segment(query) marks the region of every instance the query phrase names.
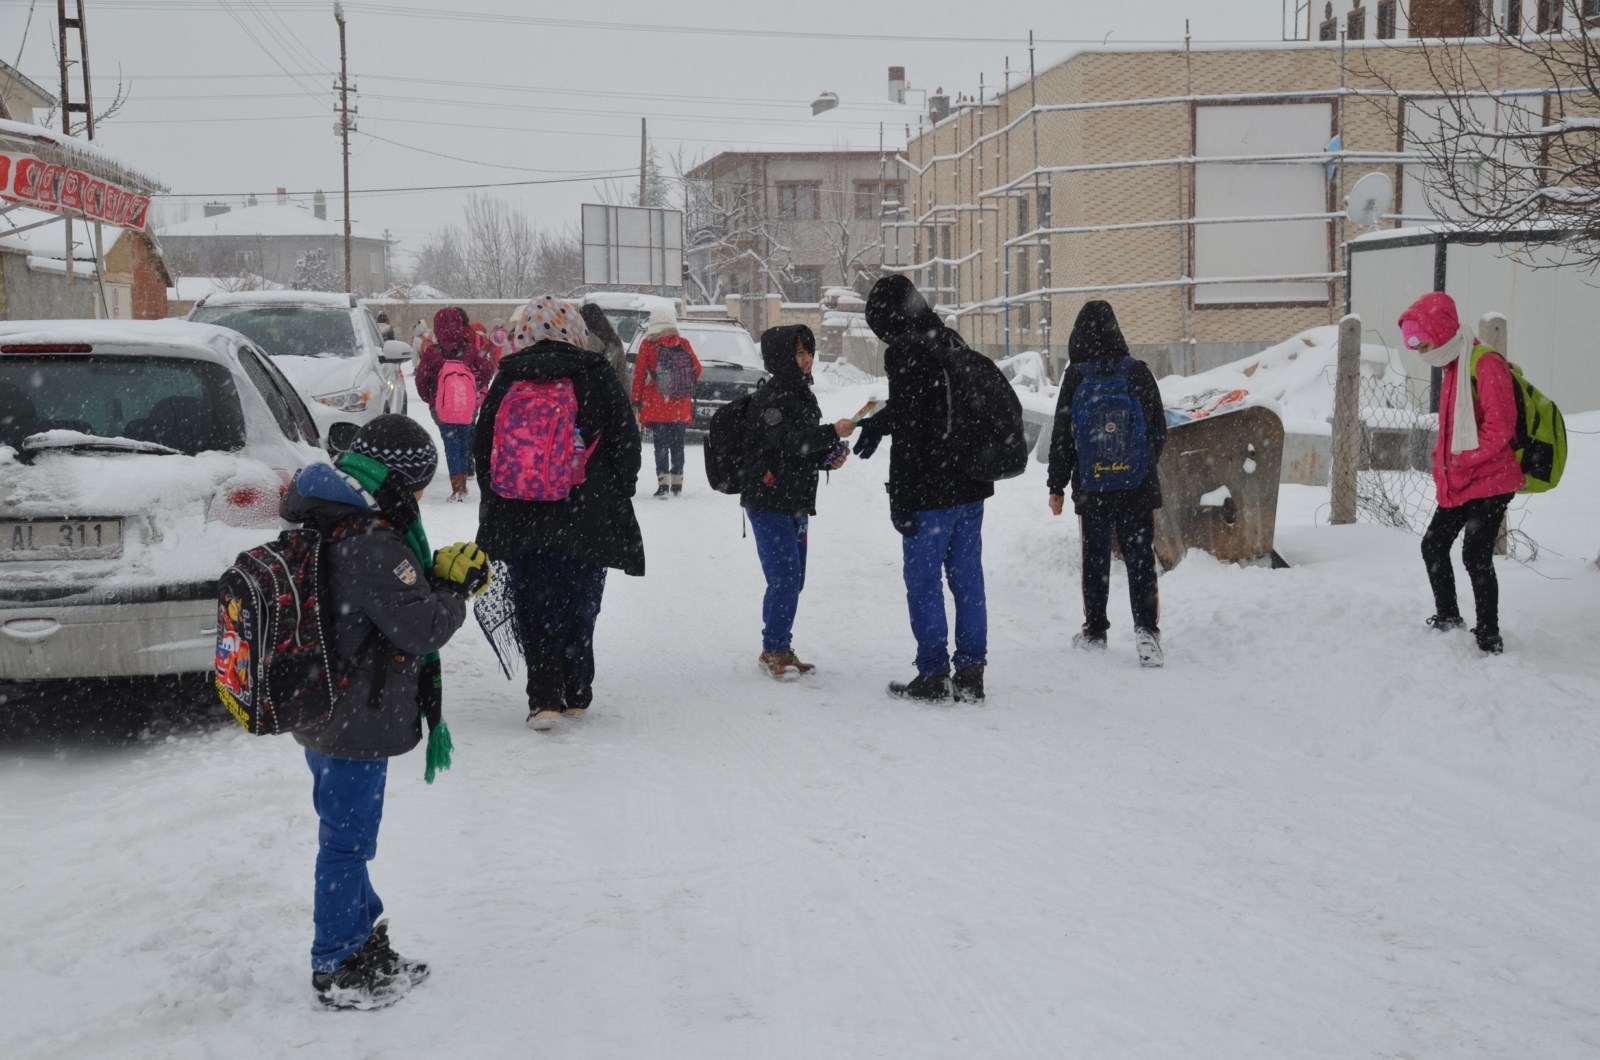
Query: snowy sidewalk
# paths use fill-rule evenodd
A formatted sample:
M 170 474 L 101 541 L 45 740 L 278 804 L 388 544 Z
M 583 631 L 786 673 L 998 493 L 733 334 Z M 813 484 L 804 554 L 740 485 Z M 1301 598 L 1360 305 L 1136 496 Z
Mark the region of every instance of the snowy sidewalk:
M 455 768 L 426 788 L 419 754 L 395 760 L 375 877 L 401 951 L 432 960 L 437 974 L 396 1008 L 376 1014 L 323 1013 L 313 1006 L 306 972 L 316 823 L 299 749 L 229 729 L 129 748 L 35 755 L 0 747 L 0 1055 L 8 1057 L 339 1057 L 988 1058 L 1589 1057 L 1600 1051 L 1600 929 L 1593 900 L 1600 867 L 1597 574 L 1591 567 L 1600 478 L 1581 465 L 1578 437 L 1568 482 L 1538 508 L 1534 536 L 1568 555 L 1501 567 L 1508 654 L 1484 660 L 1465 637 L 1432 634 L 1416 537 L 1371 527 L 1315 528 L 1316 490 L 1286 489 L 1279 540 L 1293 570 L 1232 569 L 1195 554 L 1161 582 L 1167 668 L 1136 667 L 1120 568 L 1113 583 L 1111 651 L 1087 657 L 1065 647 L 1078 619 L 1076 521 L 1047 515 L 1042 466 L 1001 487 L 986 516 L 992 642 L 987 705 L 929 708 L 886 699 L 883 684 L 912 673 L 898 552 L 882 489 L 887 454 L 851 463 L 822 488 L 795 647 L 821 670 L 811 682 L 780 686 L 757 674 L 761 577 L 734 500 L 709 493 L 693 446 L 687 497 L 640 501 L 649 577 L 611 576 L 599 629 L 597 701 L 589 716 L 540 735 L 523 727 L 524 705 L 471 622 L 446 651 L 446 708 L 458 746 Z M 471 536 L 475 514 L 434 492 L 424 510 L 435 543 Z M 830 417 L 859 408 L 866 387 L 821 393 Z

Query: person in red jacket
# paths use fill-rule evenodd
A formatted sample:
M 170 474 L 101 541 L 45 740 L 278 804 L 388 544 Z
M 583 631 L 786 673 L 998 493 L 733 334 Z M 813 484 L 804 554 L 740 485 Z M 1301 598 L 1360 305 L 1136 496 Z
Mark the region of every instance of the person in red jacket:
M 1422 554 L 1435 601 L 1435 613 L 1426 623 L 1440 632 L 1461 628 L 1465 624 L 1460 612 L 1450 551 L 1457 536 L 1464 532 L 1462 556 L 1473 590 L 1476 613 L 1475 637 L 1480 651 L 1498 655 L 1503 649 L 1498 616 L 1498 584 L 1493 565 L 1493 547 L 1512 497 L 1525 483 L 1513 446 L 1517 434 L 1518 414 L 1511 372 L 1501 353 L 1482 345 L 1460 326 L 1455 301 L 1443 292 L 1430 292 L 1416 301 L 1399 319 L 1403 343 L 1431 367 L 1442 369 L 1438 414 L 1438 435 L 1431 462 L 1439 505 L 1422 540 Z
M 446 422 L 440 418 L 437 406 L 440 373 L 446 361 L 460 361 L 473 375 L 477 392 L 476 404 L 480 407 L 495 372 L 494 362 L 469 325 L 467 313 L 458 307 L 448 306 L 439 310 L 434 317 L 434 342 L 424 348 L 415 375 L 419 397 L 428 404 L 435 423 L 439 426 L 452 488 L 450 501 L 463 502 L 467 499 L 467 479 L 470 468 L 473 424 Z
M 678 496 L 682 491 L 686 427 L 693 421 L 693 391 L 702 371 L 701 365 L 690 344 L 678 334 L 676 317 L 670 305 L 661 304 L 651 310 L 645 338 L 638 350 L 630 399 L 641 424 L 651 430 L 659 486 L 654 497 Z

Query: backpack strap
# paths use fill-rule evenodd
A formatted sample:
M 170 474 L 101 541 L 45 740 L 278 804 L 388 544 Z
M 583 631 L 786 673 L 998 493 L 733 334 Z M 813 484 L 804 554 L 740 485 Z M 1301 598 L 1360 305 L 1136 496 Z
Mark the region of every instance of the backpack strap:
M 1527 428 L 1527 415 L 1523 390 L 1518 381 L 1519 372 L 1515 370 L 1503 353 L 1481 342 L 1475 342 L 1470 355 L 1469 376 L 1474 399 L 1479 398 L 1478 379 L 1478 366 L 1484 355 L 1492 355 L 1500 358 L 1506 366 L 1510 378 L 1516 415 L 1515 432 L 1511 445 L 1514 450 L 1526 450 L 1531 440 Z

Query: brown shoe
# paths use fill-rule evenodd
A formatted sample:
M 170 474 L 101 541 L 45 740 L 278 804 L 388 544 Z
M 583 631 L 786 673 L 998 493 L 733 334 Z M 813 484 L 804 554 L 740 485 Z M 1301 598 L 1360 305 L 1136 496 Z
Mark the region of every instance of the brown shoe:
M 811 673 L 816 669 L 814 665 L 805 663 L 798 659 L 795 653 L 792 650 L 781 655 L 788 665 L 792 666 L 799 674 L 804 675 Z
M 792 652 L 779 653 L 769 652 L 763 652 L 758 659 L 758 667 L 769 676 L 777 680 L 791 680 L 799 676 L 800 671 L 795 668 Z

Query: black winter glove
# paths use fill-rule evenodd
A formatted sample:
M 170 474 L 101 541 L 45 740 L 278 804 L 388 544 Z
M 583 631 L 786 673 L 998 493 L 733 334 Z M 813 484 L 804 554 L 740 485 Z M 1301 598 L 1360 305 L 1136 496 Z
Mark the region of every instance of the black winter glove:
M 859 435 L 853 449 L 854 454 L 862 459 L 869 459 L 880 444 L 884 434 L 883 425 L 877 422 L 877 416 L 862 419 L 858 424 Z
M 891 509 L 890 514 L 892 525 L 903 537 L 912 537 L 917 533 L 918 525 L 916 513 Z

